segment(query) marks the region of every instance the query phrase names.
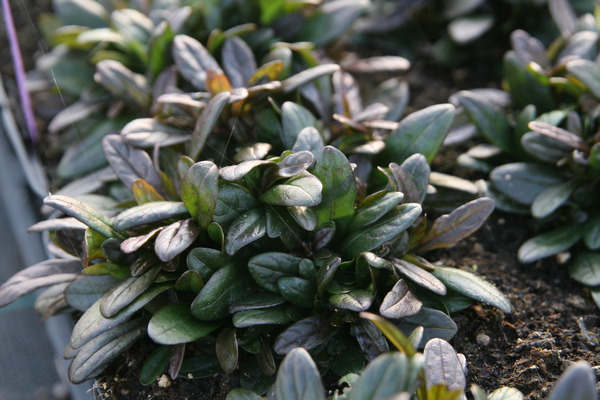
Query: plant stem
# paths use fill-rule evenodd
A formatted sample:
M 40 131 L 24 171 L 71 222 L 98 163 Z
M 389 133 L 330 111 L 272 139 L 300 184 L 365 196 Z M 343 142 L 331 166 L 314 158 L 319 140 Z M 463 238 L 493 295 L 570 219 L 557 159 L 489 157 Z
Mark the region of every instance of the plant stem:
M 20 100 L 22 111 L 31 142 L 35 146 L 39 141 L 39 135 L 36 124 L 30 97 L 27 89 L 27 85 L 23 61 L 19 45 L 13 17 L 10 6 L 9 0 L 2 0 L 2 10 L 4 17 L 13 64 L 16 82 Z

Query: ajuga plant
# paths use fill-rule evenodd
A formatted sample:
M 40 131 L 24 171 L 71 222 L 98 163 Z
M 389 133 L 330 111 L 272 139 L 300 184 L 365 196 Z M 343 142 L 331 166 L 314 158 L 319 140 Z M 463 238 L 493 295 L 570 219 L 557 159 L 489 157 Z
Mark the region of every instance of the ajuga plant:
M 216 94 L 202 111 L 189 142 L 168 147 L 153 146 L 152 158 L 140 142 L 130 141 L 127 129 L 102 139 L 103 152 L 120 183 L 113 183 L 108 193 L 113 197 L 101 197 L 102 211 L 73 197 L 57 194 L 45 198 L 45 204 L 68 217 L 44 221 L 32 229 L 53 231 L 51 249 L 62 256 L 30 267 L 14 276 L 0 288 L 0 304 L 7 304 L 22 295 L 47 286 L 37 301 L 38 310 L 47 315 L 66 309 L 82 311 L 64 355 L 71 360 L 70 379 L 78 383 L 97 375 L 108 363 L 130 345 L 146 335 L 156 344 L 140 379 L 148 384 L 167 367 L 172 375 L 204 377 L 219 369 L 229 373 L 239 369 L 244 387 L 259 387 L 275 373 L 278 358 L 300 344 L 322 360 L 324 367 L 339 375 L 361 368 L 364 362 L 389 349 L 386 340 L 373 326 L 357 317 L 360 311 L 375 310 L 409 332 L 416 326 L 424 326 L 423 342 L 433 337 L 451 338 L 457 327 L 448 314 L 468 306 L 472 298 L 510 312 L 510 303 L 498 290 L 468 271 L 434 265 L 422 257 L 430 250 L 450 246 L 479 228 L 494 207 L 489 198 L 476 199 L 429 223 L 421 211 L 428 189 L 429 166 L 424 154 L 410 154 L 420 149 L 433 158 L 452 120 L 453 108 L 448 105 L 435 106 L 409 115 L 384 141 L 385 149 L 353 166 L 343 152 L 324 143 L 323 135 L 309 122 L 317 120 L 292 103 L 282 104 L 280 142 L 293 148 L 275 153 L 273 145 L 257 143 L 240 148 L 234 159 L 208 159 L 201 156 L 218 130 L 217 120 L 234 111 L 239 101 L 225 107 L 233 95 L 229 91 Z M 382 169 L 378 162 L 397 153 L 399 164 L 392 162 Z M 355 171 L 363 170 L 367 159 L 375 166 L 359 176 Z
M 321 380 L 317 366 L 307 351 L 302 348 L 295 348 L 286 355 L 279 368 L 274 386 L 268 397 L 262 397 L 247 389 L 235 389 L 228 394 L 226 400 L 259 400 L 268 398 L 278 400 L 300 400 L 304 399 L 319 400 L 368 400 L 407 399 L 415 398 L 422 400 L 465 399 L 467 369 L 465 357 L 457 353 L 449 343 L 439 338 L 428 340 L 422 353 L 417 352 L 418 344 L 421 340 L 422 328 L 416 328 L 408 337 L 389 322 L 368 312 L 360 315 L 374 323 L 398 350 L 380 355 L 368 364 L 359 374 L 351 373 L 344 376 L 338 382 L 338 389 L 327 392 Z M 575 363 L 562 375 L 547 400 L 590 400 L 597 399 L 596 378 L 590 365 L 583 361 Z M 502 387 L 489 394 L 476 385 L 471 385 L 470 392 L 473 399 L 477 400 L 524 399 L 524 395 L 516 388 Z
M 477 146 L 460 159 L 466 164 L 489 171 L 488 194 L 495 199 L 498 208 L 505 211 L 532 215 L 537 221 L 538 234 L 521 245 L 518 254 L 519 260 L 528 263 L 571 250 L 569 266 L 572 277 L 590 287 L 595 301 L 600 304 L 598 271 L 600 256 L 600 210 L 599 206 L 600 150 L 598 131 L 598 107 L 599 103 L 597 49 L 598 35 L 595 18 L 591 15 L 585 15 L 578 20 L 563 19 L 558 25 L 569 29 L 547 49 L 540 42 L 523 31 L 515 31 L 511 38 L 514 50 L 507 53 L 504 60 L 505 84 L 511 95 L 489 96 L 489 91 L 460 92 L 454 97 L 482 134 L 493 145 Z

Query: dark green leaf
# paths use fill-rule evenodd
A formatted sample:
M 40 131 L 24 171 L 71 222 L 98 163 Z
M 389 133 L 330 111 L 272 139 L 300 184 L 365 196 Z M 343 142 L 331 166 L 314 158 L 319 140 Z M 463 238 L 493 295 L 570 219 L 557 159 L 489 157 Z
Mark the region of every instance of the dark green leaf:
M 286 102 L 282 105 L 281 112 L 282 124 L 281 139 L 286 149 L 291 149 L 298 139 L 300 132 L 307 127 L 316 127 L 316 119 L 309 110 L 293 102 Z
M 100 311 L 100 305 L 102 299 L 93 304 L 81 317 L 75 325 L 71 336 L 70 347 L 74 349 L 78 349 L 86 343 L 110 329 L 128 320 L 132 315 L 143 307 L 161 293 L 171 288 L 171 285 L 155 285 L 139 296 L 135 300 L 119 313 L 112 318 L 105 318 Z
M 179 376 L 187 379 L 192 378 L 198 379 L 203 378 L 208 378 L 219 374 L 221 371 L 218 361 L 214 355 L 210 354 L 204 354 L 199 356 L 189 357 L 184 360 L 181 367 Z
M 219 363 L 224 372 L 229 373 L 233 372 L 237 366 L 238 360 L 238 347 L 235 329 L 227 328 L 220 332 L 216 340 L 216 355 L 219 361 Z
M 441 339 L 436 338 L 427 342 L 424 351 L 424 367 L 425 381 L 427 388 L 437 385 L 444 385 L 450 390 L 464 390 L 466 386 L 465 372 L 454 348 L 447 342 Z
M 398 169 L 402 171 L 410 180 L 416 191 L 414 198 L 407 197 L 407 193 L 403 190 L 408 183 L 407 181 L 404 185 L 400 185 L 397 190 L 405 194 L 404 202 L 416 202 L 421 204 L 424 200 L 426 196 L 430 173 L 431 170 L 426 158 L 421 154 L 413 154 L 401 163 Z M 392 166 L 396 165 L 392 163 L 390 165 L 391 172 L 395 176 L 398 170 Z
M 132 146 L 146 148 L 152 148 L 157 145 L 164 146 L 169 146 L 185 142 L 190 139 L 190 135 L 186 131 L 160 122 L 154 118 L 140 118 L 132 121 L 125 125 L 121 131 L 121 135 L 123 142 Z
M 81 383 L 99 374 L 105 367 L 108 363 L 118 356 L 144 334 L 145 330 L 144 325 L 145 321 L 140 319 L 112 327 L 83 345 L 79 350 L 69 366 L 68 373 L 69 380 L 74 383 Z
M 160 267 L 157 266 L 147 271 L 138 277 L 131 277 L 123 281 L 103 297 L 100 303 L 100 311 L 105 318 L 110 318 L 115 316 L 120 311 L 131 304 L 135 299 L 149 288 L 154 282 L 156 277 L 160 271 Z
M 295 314 L 290 314 L 289 310 L 281 306 L 275 306 L 275 307 L 260 309 L 246 310 L 235 313 L 233 317 L 233 325 L 238 328 L 243 328 L 261 325 L 284 325 L 294 321 Z
M 253 256 L 248 262 L 248 269 L 255 281 L 264 288 L 272 292 L 278 293 L 278 286 L 277 282 L 282 278 L 292 276 L 297 276 L 299 273 L 299 264 L 302 259 L 285 253 L 273 252 L 269 252 Z
M 341 264 L 341 260 L 338 256 L 330 259 L 327 263 L 318 270 L 316 278 L 317 284 L 317 292 L 320 297 L 324 297 L 326 293 L 327 288 L 332 281 L 338 269 Z
M 241 311 L 261 309 L 270 308 L 284 303 L 285 300 L 280 296 L 270 292 L 260 292 L 248 295 L 241 299 L 233 303 L 230 308 L 230 313 L 236 313 Z
M 327 341 L 334 331 L 332 326 L 324 315 L 313 315 L 297 322 L 290 326 L 277 337 L 274 344 L 274 348 L 275 352 L 281 355 L 288 353 L 297 347 L 302 347 L 308 351 Z
M 89 308 L 120 281 L 109 275 L 92 276 L 86 275 L 78 277 L 67 286 L 64 292 L 65 299 L 70 306 L 77 310 L 84 312 Z
M 419 382 L 419 375 L 421 371 L 421 363 L 419 359 L 415 358 L 409 358 L 406 354 L 394 352 L 382 355 L 378 357 L 367 366 L 358 380 L 353 386 L 348 400 L 382 400 L 391 399 L 403 392 L 414 393 Z
M 437 337 L 445 340 L 449 340 L 457 333 L 457 325 L 448 315 L 441 311 L 424 307 L 423 307 L 420 313 L 416 315 L 404 318 L 396 322 L 397 326 L 406 334 L 412 332 L 418 327 L 422 326 L 424 330 L 420 345 L 422 346 L 431 339 Z
M 373 323 L 386 337 L 398 350 L 412 358 L 417 353 L 414 345 L 404 333 L 397 327 L 394 324 L 378 315 L 367 312 L 361 312 L 359 316 Z
M 376 223 L 350 235 L 343 243 L 341 249 L 342 255 L 351 258 L 363 252 L 372 250 L 393 239 L 410 227 L 412 223 L 416 220 L 421 213 L 421 205 L 413 203 L 398 205 L 385 217 Z
M 600 69 L 596 63 L 592 61 L 581 59 L 576 59 L 568 62 L 566 66 L 568 72 L 588 87 L 588 89 L 596 98 L 600 98 L 600 84 L 598 83 L 600 79 Z
M 201 321 L 193 317 L 188 306 L 181 304 L 171 304 L 162 308 L 153 315 L 148 325 L 148 336 L 156 343 L 167 345 L 172 345 L 192 342 L 202 337 L 207 335 L 219 327 L 221 323 Z
M 213 271 L 215 271 L 224 266 L 232 261 L 230 257 L 224 253 L 218 250 L 209 248 L 194 248 L 189 253 L 186 261 L 188 268 L 200 273 L 203 279 L 207 280 L 211 276 Z
M 536 196 L 544 190 L 565 180 L 558 170 L 542 165 L 535 163 L 522 163 L 509 163 L 496 168 L 491 172 L 490 177 L 493 187 L 509 198 L 523 204 L 528 205 L 532 204 Z
M 569 224 L 554 230 L 541 234 L 529 239 L 520 246 L 518 253 L 519 262 L 530 263 L 559 253 L 568 249 L 581 239 L 583 232 L 579 226 Z
M 302 348 L 295 348 L 288 353 L 284 359 L 279 369 L 275 386 L 275 397 L 279 399 L 294 400 L 325 400 L 325 390 L 321 381 L 321 377 L 316 365 L 306 350 Z
M 566 203 L 577 186 L 577 183 L 572 181 L 568 181 L 549 187 L 538 194 L 535 198 L 531 206 L 531 213 L 536 218 L 543 218 L 549 215 L 561 206 Z
M 207 71 L 212 70 L 217 73 L 223 73 L 219 65 L 202 44 L 195 39 L 189 36 L 180 34 L 175 36 L 173 43 L 173 57 L 180 73 L 186 79 L 199 90 L 206 90 L 206 81 Z
M 284 206 L 304 206 L 311 207 L 317 205 L 321 202 L 323 185 L 319 179 L 313 175 L 307 172 L 303 172 L 283 182 L 272 187 L 262 195 L 262 200 L 268 204 Z
M 254 208 L 257 204 L 256 199 L 245 189 L 240 185 L 229 183 L 221 183 L 219 190 L 215 212 L 213 220 L 225 228 L 229 227 L 230 223 L 242 214 Z
M 235 87 L 245 87 L 248 83 L 250 78 L 256 70 L 256 62 L 252 50 L 243 40 L 236 36 L 226 39 L 223 45 L 222 54 L 223 66 L 234 88 Z
M 422 252 L 434 249 L 451 246 L 479 229 L 494 209 L 494 201 L 486 196 L 469 202 L 453 210 L 450 214 L 446 214 L 436 219 L 420 241 L 418 251 Z
M 391 291 L 386 294 L 379 308 L 380 314 L 384 317 L 392 319 L 398 319 L 417 314 L 422 309 L 422 302 L 417 299 L 410 291 L 405 281 L 401 279 L 399 279 L 394 286 Z
M 592 368 L 586 361 L 577 361 L 566 370 L 557 382 L 547 400 L 585 400 L 597 398 L 596 377 Z
M 336 309 L 348 310 L 358 312 L 368 310 L 372 305 L 375 298 L 375 294 L 373 290 L 363 289 L 349 291 L 348 293 L 336 294 L 330 297 L 329 304 Z
M 302 40 L 311 42 L 318 46 L 323 46 L 328 43 L 337 39 L 348 29 L 369 5 L 368 1 L 342 0 L 337 0 L 320 4 L 318 8 L 318 12 L 304 23 L 299 35 Z
M 277 280 L 277 285 L 278 291 L 284 299 L 295 305 L 306 308 L 310 308 L 314 305 L 316 294 L 316 286 L 313 281 L 297 277 L 283 277 Z
M 313 174 L 319 179 L 323 186 L 322 193 L 322 199 L 320 203 L 316 208 L 318 219 L 318 224 L 320 225 L 327 221 L 345 220 L 346 223 L 354 214 L 354 204 L 357 193 L 357 189 L 353 171 L 349 161 L 343 153 L 334 147 L 330 146 L 326 146 L 319 155 L 316 161 L 313 170 Z
M 473 274 L 466 271 L 455 268 L 437 266 L 432 273 L 449 288 L 463 295 L 473 299 L 496 307 L 506 313 L 511 313 L 511 304 L 507 297 L 502 294 L 496 287 Z
M 16 273 L 0 287 L 0 307 L 3 307 L 11 303 L 20 297 L 43 287 L 49 286 L 59 283 L 72 281 L 77 278 L 77 274 L 81 271 L 82 267 L 81 261 L 77 259 L 62 260 L 58 259 L 51 259 L 36 264 Z
M 351 231 L 355 231 L 361 229 L 379 219 L 401 203 L 404 197 L 403 193 L 399 192 L 393 192 L 389 193 L 383 192 L 378 192 L 366 198 L 356 211 L 349 229 Z
M 188 146 L 187 151 L 188 155 L 193 159 L 198 159 L 203 149 L 208 137 L 213 130 L 224 108 L 230 100 L 232 96 L 229 92 L 224 91 L 216 94 L 202 111 L 195 125 L 191 141 Z
M 583 230 L 584 237 L 583 237 L 585 245 L 590 249 L 595 250 L 600 249 L 600 213 L 591 216 L 589 220 L 585 224 Z
M 191 270 L 187 270 L 180 275 L 175 284 L 175 289 L 179 291 L 190 291 L 196 294 L 200 292 L 204 285 L 204 282 L 201 276 L 197 271 Z
M 181 220 L 165 227 L 158 235 L 155 241 L 154 249 L 155 253 L 161 261 L 166 262 L 173 260 L 178 255 L 187 249 L 195 240 L 199 234 L 199 229 L 194 223 L 192 219 Z
M 301 129 L 297 136 L 296 140 L 291 150 L 295 152 L 306 151 L 310 151 L 316 158 L 320 153 L 324 145 L 324 141 L 321 135 L 317 129 L 311 126 L 308 126 L 302 129 Z
M 164 201 L 162 202 L 152 202 L 130 208 L 121 213 L 115 217 L 113 222 L 115 230 L 120 232 L 140 226 L 173 218 L 183 217 L 188 215 L 188 211 L 183 202 L 176 202 Z
M 107 159 L 112 168 L 126 187 L 131 189 L 133 183 L 138 179 L 142 179 L 158 190 L 162 185 L 160 177 L 155 169 L 151 159 L 145 151 L 134 148 L 124 142 L 120 135 L 107 135 L 103 140 L 103 148 Z
M 50 195 L 44 199 L 44 205 L 49 206 L 57 210 L 78 220 L 93 229 L 107 238 L 118 236 L 118 234 L 113 230 L 111 221 L 101 213 L 88 206 L 84 203 L 76 199 L 62 195 Z
M 483 136 L 491 143 L 497 146 L 507 152 L 511 152 L 514 146 L 511 136 L 511 130 L 504 112 L 501 108 L 496 105 L 491 103 L 471 92 L 467 91 L 462 91 L 457 94 L 458 99 L 470 118 Z
M 226 237 L 225 247 L 227 255 L 233 255 L 241 248 L 263 237 L 266 233 L 266 221 L 265 214 L 263 209 L 253 209 L 242 214 L 234 220 L 230 227 Z
M 520 59 L 518 55 L 513 51 L 509 51 L 504 55 L 503 69 L 505 80 L 510 91 L 512 99 L 518 109 L 521 109 L 530 104 L 535 104 L 540 112 L 545 112 L 555 108 L 554 96 L 549 85 L 540 82 L 537 78 Z
M 544 135 L 538 132 L 533 132 L 531 131 L 524 134 L 521 138 L 521 145 L 525 151 L 537 159 L 548 163 L 555 164 L 564 158 L 568 156 L 573 149 L 565 143 Z
M 315 230 L 317 226 L 317 215 L 313 209 L 308 207 L 296 206 L 291 206 L 286 208 L 292 217 L 304 230 L 311 231 Z
M 572 278 L 585 285 L 590 286 L 596 286 L 600 285 L 600 252 L 586 250 L 584 251 L 577 252 L 573 260 L 569 265 L 569 271 Z
M 441 104 L 435 105 L 413 113 L 401 121 L 397 129 L 392 132 L 385 140 L 386 146 L 385 150 L 381 153 L 385 160 L 400 163 L 413 154 L 420 153 L 426 157 L 428 162 L 432 161 L 443 141 L 454 118 L 455 110 L 454 106 L 447 104 Z
M 213 321 L 224 317 L 228 312 L 231 305 L 235 300 L 247 295 L 244 291 L 248 286 L 244 276 L 241 275 L 238 267 L 234 264 L 230 263 L 218 269 L 210 278 L 192 303 L 191 308 L 192 314 L 197 318 L 203 321 Z
M 141 369 L 139 379 L 143 385 L 150 385 L 156 381 L 159 376 L 165 371 L 168 364 L 171 352 L 171 347 L 160 345 L 145 359 Z

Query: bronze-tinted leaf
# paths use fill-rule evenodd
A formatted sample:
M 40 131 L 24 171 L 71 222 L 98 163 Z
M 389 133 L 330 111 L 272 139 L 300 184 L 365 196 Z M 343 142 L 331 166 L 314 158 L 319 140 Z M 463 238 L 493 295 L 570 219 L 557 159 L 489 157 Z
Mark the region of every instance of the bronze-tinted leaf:
M 220 66 L 202 44 L 192 37 L 181 34 L 175 36 L 173 43 L 173 57 L 180 73 L 193 85 L 200 90 L 205 90 L 206 74 L 207 70 L 213 70 L 217 72 L 222 73 Z
M 417 249 L 421 252 L 438 248 L 447 247 L 477 231 L 494 209 L 494 200 L 484 197 L 472 201 L 459 207 L 450 213 L 443 215 L 434 221 L 430 228 L 422 239 Z
M 114 219 L 114 228 L 118 231 L 124 231 L 136 227 L 172 218 L 182 217 L 188 215 L 188 210 L 182 202 L 173 202 L 166 201 L 162 202 L 154 202 L 145 204 L 130 208 L 118 215 Z
M 393 258 L 392 261 L 394 267 L 399 273 L 422 287 L 442 296 L 446 295 L 447 290 L 444 284 L 432 274 L 424 269 L 410 262 L 403 259 L 397 259 Z
M 405 281 L 401 279 L 396 282 L 396 283 L 390 292 L 387 293 L 379 309 L 381 316 L 392 319 L 399 319 L 417 314 L 422 309 L 422 302 L 417 299 L 410 291 Z
M 231 373 L 236 369 L 238 361 L 238 347 L 236 333 L 235 329 L 231 328 L 226 328 L 221 331 L 217 337 L 215 345 L 216 345 L 216 352 L 217 358 L 221 367 L 225 373 Z
M 121 243 L 120 248 L 123 253 L 132 253 L 138 250 L 143 246 L 159 232 L 165 227 L 159 227 L 155 229 L 144 235 L 139 236 L 131 237 L 125 240 Z
M 124 308 L 130 305 L 135 299 L 149 288 L 153 283 L 160 270 L 160 267 L 154 267 L 138 277 L 131 277 L 123 281 L 115 287 L 101 299 L 100 306 L 100 310 L 103 316 L 107 318 L 111 318 Z
M 198 236 L 200 231 L 192 219 L 188 219 L 179 221 L 165 227 L 158 235 L 155 241 L 154 250 L 159 259 L 164 262 L 170 261 L 189 247 L 195 240 Z
M 81 222 L 95 230 L 107 238 L 118 236 L 118 234 L 113 230 L 111 221 L 106 216 L 78 200 L 64 195 L 50 195 L 44 199 L 44 205 L 49 206 L 62 212 L 65 214 L 75 218 Z

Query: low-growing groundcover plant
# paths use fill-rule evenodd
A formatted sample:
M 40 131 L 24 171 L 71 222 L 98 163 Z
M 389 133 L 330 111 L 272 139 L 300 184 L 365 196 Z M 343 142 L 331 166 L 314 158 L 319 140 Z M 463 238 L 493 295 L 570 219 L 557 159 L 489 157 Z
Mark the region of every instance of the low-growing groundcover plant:
M 460 92 L 455 97 L 482 134 L 493 146 L 480 146 L 472 149 L 461 160 L 472 166 L 489 171 L 488 194 L 496 200 L 496 207 L 505 211 L 532 215 L 536 220 L 540 233 L 525 242 L 519 250 L 518 257 L 521 262 L 528 263 L 569 251 L 567 256 L 570 273 L 576 280 L 590 287 L 596 304 L 600 304 L 599 280 L 600 250 L 600 145 L 598 133 L 598 74 L 600 67 L 596 61 L 598 37 L 594 17 L 588 14 L 577 20 L 564 19 L 558 23 L 563 29 L 563 35 L 546 50 L 543 44 L 523 31 L 515 31 L 511 37 L 514 50 L 507 53 L 504 59 L 505 83 L 510 92 L 509 104 L 504 96 L 487 97 L 485 92 Z
M 327 400 L 348 400 L 423 399 L 465 399 L 467 371 L 464 356 L 457 353 L 449 343 L 439 338 L 432 339 L 427 342 L 422 353 L 417 352 L 418 343 L 423 332 L 423 328 L 416 328 L 408 338 L 392 324 L 380 317 L 362 312 L 361 316 L 373 322 L 396 347 L 397 351 L 384 354 L 371 361 L 360 374 L 350 373 L 339 380 L 340 389 L 326 392 L 316 365 L 304 348 L 295 348 L 286 355 L 279 368 L 276 381 L 270 397 L 261 397 L 248 389 L 235 389 L 228 394 L 226 400 L 259 400 L 265 398 L 274 398 L 278 400 Z M 570 366 L 561 377 L 548 397 L 549 400 L 591 400 L 597 398 L 596 385 L 596 378 L 590 365 L 585 362 L 577 362 Z M 524 395 L 516 389 L 508 387 L 502 387 L 488 394 L 476 385 L 470 385 L 470 395 L 476 400 L 524 399 Z
M 327 369 L 337 375 L 359 370 L 367 361 L 388 350 L 387 341 L 372 324 L 357 317 L 360 311 L 377 311 L 408 332 L 424 325 L 423 344 L 432 337 L 451 338 L 457 328 L 448 314 L 469 306 L 471 298 L 491 304 L 508 313 L 511 305 L 497 289 L 469 272 L 432 264 L 422 256 L 429 250 L 450 246 L 479 228 L 494 207 L 490 199 L 478 198 L 431 222 L 422 214 L 422 204 L 428 190 L 429 165 L 424 155 L 407 153 L 407 149 L 425 148 L 434 155 L 451 122 L 450 106 L 435 106 L 407 116 L 385 142 L 389 154 L 405 154 L 401 164 L 390 163 L 387 168 L 371 168 L 362 180 L 345 154 L 333 146 L 323 146 L 321 141 L 301 140 L 303 131 L 311 139 L 321 135 L 297 116 L 303 109 L 282 106 L 281 143 L 294 143 L 293 150 L 285 150 L 278 156 L 270 155 L 271 145 L 243 147 L 235 158 L 240 162 L 220 167 L 212 160 L 197 161 L 182 154 L 164 158 L 158 148 L 153 156 L 126 141 L 126 133 L 107 135 L 102 142 L 103 152 L 122 185 L 113 187 L 116 199 L 102 197 L 103 212 L 73 197 L 51 194 L 44 203 L 67 216 L 38 223 L 32 230 L 51 230 L 52 250 L 62 257 L 48 260 L 18 273 L 0 288 L 0 299 L 3 306 L 36 289 L 48 287 L 38 298 L 36 308 L 46 316 L 65 309 L 82 311 L 64 356 L 72 360 L 68 377 L 78 383 L 98 375 L 109 362 L 146 334 L 157 345 L 143 367 L 141 381 L 150 384 L 167 369 L 172 377 L 206 377 L 220 371 L 240 371 L 240 385 L 264 393 L 272 382 L 279 358 L 299 345 L 311 351 Z M 213 126 L 222 108 L 208 106 L 200 116 L 205 131 Z M 211 102 L 232 96 L 223 91 Z

